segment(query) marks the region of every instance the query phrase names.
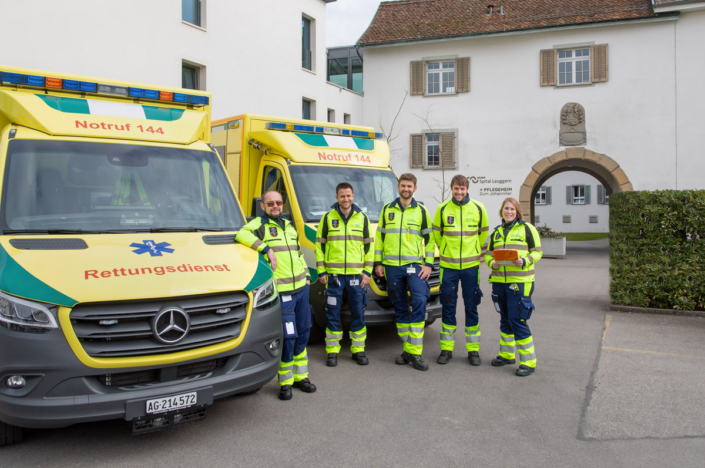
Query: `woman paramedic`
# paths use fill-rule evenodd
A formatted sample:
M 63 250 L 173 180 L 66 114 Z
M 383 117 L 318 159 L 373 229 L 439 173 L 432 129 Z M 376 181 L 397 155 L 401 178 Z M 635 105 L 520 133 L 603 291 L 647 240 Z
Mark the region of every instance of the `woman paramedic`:
M 492 285 L 492 298 L 495 309 L 501 314 L 500 325 L 500 351 L 498 356 L 490 363 L 494 366 L 502 366 L 515 363 L 515 348 L 518 352 L 520 365 L 516 372 L 516 376 L 528 376 L 536 370 L 536 360 L 533 339 L 528 323 L 534 309 L 531 297 L 534 290 L 534 265 L 542 256 L 542 252 L 539 234 L 534 226 L 524 221 L 520 205 L 516 199 L 510 197 L 505 199 L 500 210 L 501 224 L 490 235 L 485 261 L 492 271 L 489 280 Z M 500 257 L 509 258 L 500 264 Z M 501 250 L 510 251 L 500 253 Z

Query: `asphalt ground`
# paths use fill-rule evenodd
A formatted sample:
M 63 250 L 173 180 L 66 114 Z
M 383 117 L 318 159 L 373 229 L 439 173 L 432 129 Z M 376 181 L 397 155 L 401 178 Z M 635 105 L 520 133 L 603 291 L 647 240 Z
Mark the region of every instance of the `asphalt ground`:
M 607 240 L 569 243 L 565 260 L 543 259 L 537 266 L 537 282 L 533 301 L 537 308 L 530 321 L 538 359 L 537 372 L 523 379 L 514 375 L 516 366 L 492 367 L 489 361 L 498 353 L 499 317 L 489 300 L 488 269 L 482 268 L 484 299 L 480 309 L 482 366 L 470 367 L 465 354 L 463 333 L 459 326 L 454 360 L 444 366 L 438 365 L 440 320 L 426 329 L 424 356 L 431 368 L 425 373 L 392 362 L 402 349 L 393 327 L 369 328 L 367 353 L 371 365 L 362 368 L 350 359 L 349 340 L 345 339 L 337 368 L 326 368 L 324 344 L 309 346 L 310 374 L 319 391 L 306 395 L 295 389 L 293 401 L 284 402 L 277 400 L 278 386 L 273 380 L 255 395 L 218 400 L 209 410 L 205 420 L 150 434 L 132 436 L 127 421 L 112 421 L 78 425 L 58 430 L 32 430 L 22 444 L 1 449 L 2 466 L 152 466 L 321 467 L 446 467 L 467 466 L 518 467 L 550 466 L 611 467 L 701 467 L 705 465 L 705 379 L 702 369 L 705 362 L 705 319 L 609 312 Z

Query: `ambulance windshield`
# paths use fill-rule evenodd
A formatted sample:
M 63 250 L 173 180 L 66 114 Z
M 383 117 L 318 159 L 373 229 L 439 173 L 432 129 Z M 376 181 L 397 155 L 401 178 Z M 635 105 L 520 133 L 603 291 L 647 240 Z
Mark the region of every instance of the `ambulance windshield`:
M 9 145 L 0 210 L 3 233 L 68 233 L 81 231 L 86 233 L 184 230 L 237 230 L 245 223 L 216 153 L 154 146 L 60 141 L 12 140 Z
M 289 168 L 294 183 L 297 199 L 305 222 L 314 222 L 319 221 L 335 202 L 336 186 L 343 181 L 351 184 L 355 195 L 354 202 L 362 211 L 366 213 L 372 222 L 378 222 L 381 211 L 385 204 L 392 201 L 398 197 L 397 178 L 391 170 L 369 169 L 346 167 L 314 166 L 299 166 L 293 165 Z

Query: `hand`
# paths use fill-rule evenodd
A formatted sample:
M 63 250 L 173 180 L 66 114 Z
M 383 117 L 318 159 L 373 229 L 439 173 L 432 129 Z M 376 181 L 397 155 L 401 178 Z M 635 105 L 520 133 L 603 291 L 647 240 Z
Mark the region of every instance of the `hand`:
M 277 260 L 275 255 L 271 248 L 267 252 L 267 254 L 266 254 L 268 258 L 273 272 L 276 271 L 277 265 Z
M 432 269 L 431 267 L 425 266 L 421 266 L 421 270 L 418 275 L 422 280 L 427 280 L 430 276 Z
M 499 270 L 500 266 L 496 261 L 491 264 L 491 268 L 494 270 Z
M 518 267 L 523 267 L 523 261 L 522 259 L 518 259 L 518 260 L 513 261 L 514 265 Z
M 307 279 L 307 285 L 310 285 L 311 284 L 311 280 Z
M 381 278 L 384 277 L 384 270 L 383 265 L 376 265 L 374 269 L 376 275 Z
M 360 286 L 363 288 L 369 284 L 370 279 L 371 278 L 364 274 L 363 273 Z
M 327 284 L 327 275 L 322 275 L 324 276 L 319 276 L 319 282 L 324 285 Z

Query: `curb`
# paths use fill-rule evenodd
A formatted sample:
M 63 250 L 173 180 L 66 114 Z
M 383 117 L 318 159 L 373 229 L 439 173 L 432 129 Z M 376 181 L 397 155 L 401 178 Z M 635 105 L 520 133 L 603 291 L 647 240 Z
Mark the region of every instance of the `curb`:
M 610 310 L 613 311 L 635 313 L 681 316 L 700 317 L 705 317 L 705 311 L 694 311 L 686 310 L 668 309 L 648 308 L 629 306 L 618 305 L 610 303 Z

